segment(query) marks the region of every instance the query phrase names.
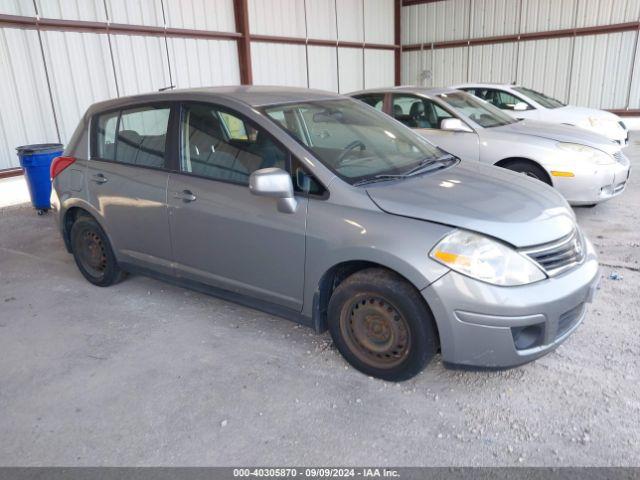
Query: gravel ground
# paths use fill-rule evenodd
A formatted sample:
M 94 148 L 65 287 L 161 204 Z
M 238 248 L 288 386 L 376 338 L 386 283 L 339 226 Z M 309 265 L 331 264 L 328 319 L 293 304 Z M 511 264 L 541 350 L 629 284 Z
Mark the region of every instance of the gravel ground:
M 81 277 L 48 218 L 38 217 L 25 205 L 0 210 L 0 465 L 310 465 L 498 466 L 640 465 L 640 296 L 640 178 L 640 135 L 635 135 L 632 153 L 636 172 L 625 194 L 593 209 L 576 209 L 579 221 L 600 252 L 603 277 L 601 289 L 582 326 L 560 349 L 533 363 L 506 371 L 447 370 L 438 360 L 417 377 L 399 385 L 371 379 L 349 368 L 332 346 L 329 337 L 263 313 L 138 276 L 105 290 L 93 287 Z

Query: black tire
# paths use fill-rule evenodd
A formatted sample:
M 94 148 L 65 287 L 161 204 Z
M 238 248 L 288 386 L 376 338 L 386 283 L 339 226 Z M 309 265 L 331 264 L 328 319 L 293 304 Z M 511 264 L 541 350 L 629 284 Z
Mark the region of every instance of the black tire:
M 524 160 L 515 160 L 502 165 L 502 166 L 507 169 L 520 173 L 527 175 L 529 177 L 534 178 L 543 182 L 548 185 L 552 185 L 548 175 L 546 171 L 539 166 L 532 162 Z
M 112 285 L 123 279 L 124 273 L 119 267 L 108 239 L 101 227 L 93 218 L 86 216 L 81 216 L 76 219 L 71 228 L 70 237 L 72 251 L 76 265 L 85 278 L 94 285 L 104 287 Z
M 352 366 L 368 375 L 390 381 L 406 380 L 418 374 L 435 355 L 438 347 L 438 337 L 433 315 L 416 289 L 398 275 L 381 268 L 370 268 L 355 273 L 340 283 L 331 296 L 328 308 L 328 325 L 333 340 L 339 351 Z

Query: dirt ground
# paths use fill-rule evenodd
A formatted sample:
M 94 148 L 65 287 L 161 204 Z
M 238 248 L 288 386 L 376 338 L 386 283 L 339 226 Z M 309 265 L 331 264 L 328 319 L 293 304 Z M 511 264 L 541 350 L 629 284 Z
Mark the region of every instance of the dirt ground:
M 640 135 L 635 135 L 627 152 L 633 159 L 632 179 L 624 195 L 591 209 L 576 209 L 579 222 L 598 249 L 602 266 L 601 289 L 582 326 L 560 349 L 533 363 L 506 371 L 446 370 L 438 359 L 415 379 L 397 385 L 371 379 L 350 368 L 331 345 L 330 338 L 276 317 L 136 275 L 108 290 L 94 287 L 82 279 L 48 217 L 39 217 L 26 205 L 0 208 L 0 465 L 270 465 L 489 466 L 640 465 L 640 163 Z

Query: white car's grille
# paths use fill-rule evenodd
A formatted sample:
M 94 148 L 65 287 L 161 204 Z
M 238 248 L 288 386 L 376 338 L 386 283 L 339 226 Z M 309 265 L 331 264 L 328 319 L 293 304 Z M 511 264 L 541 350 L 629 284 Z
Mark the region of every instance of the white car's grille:
M 540 265 L 549 276 L 556 275 L 565 271 L 582 262 L 585 256 L 584 242 L 581 234 L 577 228 L 572 233 L 557 241 L 531 248 L 520 250 Z
M 624 163 L 624 157 L 621 150 L 619 150 L 613 154 L 614 159 L 619 163 Z

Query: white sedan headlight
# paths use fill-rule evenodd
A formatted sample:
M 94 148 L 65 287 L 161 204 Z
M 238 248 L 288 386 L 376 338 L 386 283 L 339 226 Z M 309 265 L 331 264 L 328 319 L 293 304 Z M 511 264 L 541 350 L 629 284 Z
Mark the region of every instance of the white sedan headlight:
M 528 284 L 547 278 L 542 270 L 531 260 L 506 245 L 479 234 L 462 230 L 456 230 L 441 240 L 430 252 L 429 256 L 440 263 L 464 275 L 489 283 L 502 286 L 512 286 Z
M 597 165 L 610 165 L 615 163 L 615 159 L 610 155 L 602 151 L 595 148 L 584 145 L 573 143 L 560 142 L 556 144 L 560 149 L 574 153 L 585 160 L 594 162 Z

